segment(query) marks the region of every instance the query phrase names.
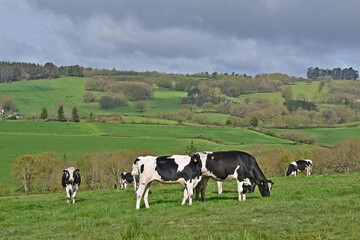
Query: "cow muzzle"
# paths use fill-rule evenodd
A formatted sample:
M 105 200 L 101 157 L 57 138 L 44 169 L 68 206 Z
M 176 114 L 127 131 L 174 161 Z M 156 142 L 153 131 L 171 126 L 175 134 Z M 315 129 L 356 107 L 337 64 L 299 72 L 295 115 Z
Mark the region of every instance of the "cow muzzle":
M 207 172 L 207 168 L 202 168 L 202 172 Z

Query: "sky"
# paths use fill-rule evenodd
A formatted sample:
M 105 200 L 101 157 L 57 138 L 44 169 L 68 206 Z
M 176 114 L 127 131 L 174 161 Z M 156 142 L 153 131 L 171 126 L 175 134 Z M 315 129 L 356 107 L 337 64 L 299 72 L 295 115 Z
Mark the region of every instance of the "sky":
M 282 73 L 298 77 L 306 77 L 306 72 L 309 67 L 332 68 L 353 68 L 359 71 L 360 59 L 360 1 L 355 0 L 186 0 L 28 0 L 0 0 L 0 61 L 42 63 L 52 62 L 57 66 L 79 65 L 84 67 L 140 71 L 152 71 L 189 74 L 203 72 L 234 73 L 252 75 L 263 73 Z

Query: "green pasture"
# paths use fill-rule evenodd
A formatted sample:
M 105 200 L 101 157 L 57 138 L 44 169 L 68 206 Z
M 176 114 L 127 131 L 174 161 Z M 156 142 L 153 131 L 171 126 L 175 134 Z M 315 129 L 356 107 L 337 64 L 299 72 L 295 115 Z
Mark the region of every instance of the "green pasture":
M 0 150 L 1 154 L 0 163 L 0 179 L 6 178 L 10 181 L 11 171 L 11 165 L 19 156 L 27 154 L 37 154 L 48 151 L 53 151 L 60 157 L 74 158 L 79 156 L 84 153 L 91 153 L 107 149 L 112 150 L 149 150 L 160 155 L 180 154 L 184 154 L 186 147 L 193 141 L 199 151 L 236 150 L 245 150 L 250 147 L 253 143 L 263 143 L 270 147 L 281 146 L 285 148 L 290 147 L 300 147 L 292 145 L 287 141 L 262 134 L 252 131 L 239 128 L 193 126 L 161 125 L 135 124 L 101 123 L 44 122 L 40 121 L 0 121 Z M 301 146 L 301 147 L 310 149 L 313 147 Z
M 91 112 L 96 115 L 112 114 L 116 113 L 125 114 L 142 114 L 135 107 L 135 102 L 129 102 L 129 105 L 116 107 L 112 109 L 100 109 L 99 103 L 83 103 L 83 97 L 85 90 L 84 86 L 87 78 L 60 78 L 58 79 L 35 80 L 22 82 L 17 82 L 10 84 L 0 84 L 0 96 L 4 95 L 13 97 L 17 104 L 20 113 L 28 117 L 39 116 L 43 107 L 47 108 L 50 117 L 57 117 L 57 112 L 60 105 L 64 106 L 65 116 L 71 117 L 72 108 L 76 106 L 81 117 L 89 116 Z M 181 106 L 181 98 L 186 96 L 186 92 L 176 91 L 154 87 L 153 90 L 153 95 L 151 99 L 145 101 L 146 105 L 146 109 L 144 113 L 148 115 L 152 115 L 158 112 L 177 112 Z M 100 96 L 103 93 L 95 93 Z
M 273 130 L 277 136 L 280 136 L 285 134 L 288 132 L 293 131 L 305 133 L 306 137 L 315 136 L 317 137 L 317 144 L 320 144 L 333 145 L 338 141 L 346 139 L 359 139 L 360 137 L 360 126 L 355 126 L 357 127 L 349 127 L 327 128 L 320 128 L 298 129 L 277 129 Z
M 87 191 L 78 190 L 76 205 L 67 204 L 65 193 L 0 197 L 0 239 L 166 239 L 254 239 L 360 239 L 359 227 L 360 223 L 360 173 L 345 175 L 320 175 L 273 178 L 275 184 L 271 192 L 271 198 L 262 198 L 257 187 L 254 194 L 247 194 L 247 200 L 243 202 L 238 202 L 235 181 L 224 182 L 223 187 L 224 191 L 222 195 L 217 194 L 215 182 L 210 181 L 208 185 L 206 202 L 194 202 L 192 206 L 181 204 L 183 189 L 181 185 L 152 185 L 149 196 L 150 209 L 145 209 L 142 201 L 140 210 L 135 210 L 135 196 L 132 188 L 123 190 Z

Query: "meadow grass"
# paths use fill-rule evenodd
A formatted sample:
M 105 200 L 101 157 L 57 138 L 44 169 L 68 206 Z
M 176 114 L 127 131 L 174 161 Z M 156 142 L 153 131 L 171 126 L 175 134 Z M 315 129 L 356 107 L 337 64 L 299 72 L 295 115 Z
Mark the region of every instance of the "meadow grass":
M 211 127 L 194 125 L 190 126 L 164 125 L 132 124 L 102 123 L 85 122 L 77 123 L 70 122 L 14 121 L 0 121 L 0 151 L 2 155 L 0 162 L 0 179 L 6 178 L 10 182 L 11 170 L 11 165 L 19 156 L 27 154 L 33 155 L 49 151 L 53 151 L 60 157 L 75 158 L 85 153 L 92 153 L 103 150 L 149 150 L 160 155 L 185 154 L 186 147 L 193 141 L 199 151 L 238 150 L 245 150 L 250 147 L 253 143 L 257 142 L 265 144 L 271 147 L 281 146 L 286 147 L 291 147 L 290 142 L 241 128 Z
M 66 203 L 65 193 L 34 195 L 24 195 L 5 197 L 0 197 L 0 238 L 5 239 L 137 239 L 359 239 L 360 209 L 360 173 L 345 175 L 321 175 L 272 178 L 275 183 L 270 198 L 262 198 L 257 188 L 253 194 L 247 194 L 247 201 L 241 202 L 237 201 L 236 181 L 224 182 L 223 187 L 224 191 L 222 195 L 217 194 L 215 182 L 210 181 L 208 185 L 206 202 L 194 202 L 192 206 L 181 204 L 183 189 L 181 185 L 164 185 L 156 184 L 152 186 L 149 197 L 150 209 L 145 209 L 142 201 L 141 210 L 135 210 L 135 196 L 132 188 L 125 190 L 84 191 L 80 188 L 75 205 Z
M 285 134 L 288 132 L 293 131 L 305 133 L 306 137 L 315 136 L 317 137 L 317 144 L 320 144 L 333 145 L 338 141 L 346 139 L 359 139 L 360 135 L 360 127 L 358 126 L 356 127 L 350 127 L 328 128 L 319 128 L 297 129 L 273 129 L 277 136 L 280 136 Z
M 84 103 L 83 98 L 85 91 L 85 84 L 87 78 L 69 78 L 48 79 L 40 80 L 34 80 L 22 82 L 15 82 L 11 84 L 0 84 L 0 89 L 1 95 L 12 96 L 15 100 L 18 107 L 18 112 L 28 117 L 39 116 L 43 107 L 46 107 L 50 115 L 57 118 L 57 112 L 60 105 L 63 105 L 66 117 L 71 117 L 72 107 L 77 107 L 80 116 L 85 117 L 92 113 L 96 115 L 112 114 L 117 113 L 134 115 L 141 113 L 135 107 L 135 103 L 131 102 L 126 106 L 120 106 L 110 109 L 101 109 L 98 103 Z M 181 98 L 186 96 L 186 92 L 153 87 L 153 95 L 150 99 L 145 100 L 146 106 L 145 114 L 152 115 L 158 112 L 177 112 L 181 106 Z M 103 93 L 96 93 L 97 96 Z

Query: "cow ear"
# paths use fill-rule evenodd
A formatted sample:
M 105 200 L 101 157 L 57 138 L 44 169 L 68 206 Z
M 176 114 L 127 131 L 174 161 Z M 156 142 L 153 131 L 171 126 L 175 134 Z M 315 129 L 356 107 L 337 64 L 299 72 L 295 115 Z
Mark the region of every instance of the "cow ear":
M 66 174 L 67 172 L 67 170 L 63 170 L 63 173 Z
M 212 154 L 211 159 L 213 160 L 215 158 Z
M 261 181 L 260 185 L 263 186 L 264 185 L 264 181 Z
M 78 173 L 79 173 L 79 169 L 74 170 Z

